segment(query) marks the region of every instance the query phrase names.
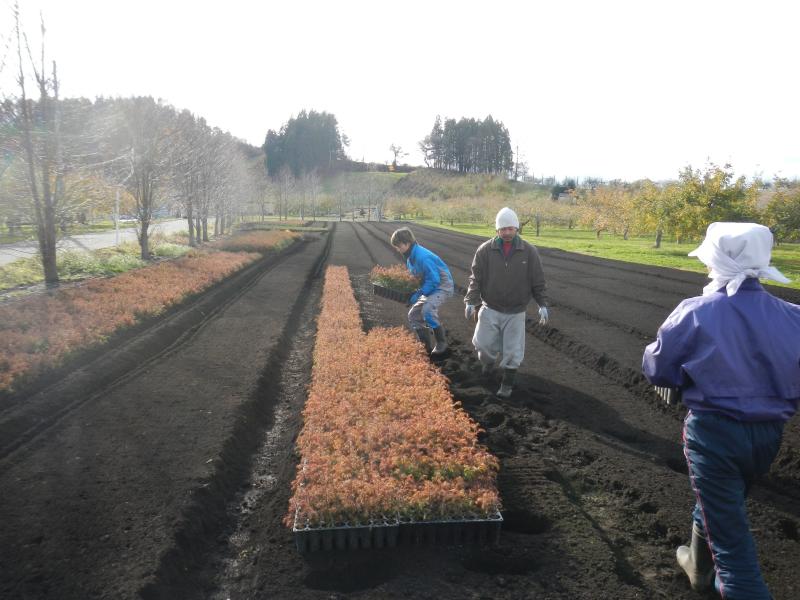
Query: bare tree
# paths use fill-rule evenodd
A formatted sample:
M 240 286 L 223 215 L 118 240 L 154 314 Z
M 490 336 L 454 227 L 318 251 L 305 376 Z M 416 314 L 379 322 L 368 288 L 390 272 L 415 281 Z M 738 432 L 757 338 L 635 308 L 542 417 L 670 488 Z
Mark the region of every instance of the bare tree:
M 320 179 L 316 170 L 313 170 L 306 174 L 307 186 L 311 203 L 312 221 L 316 221 L 317 217 L 318 201 L 321 190 Z
M 40 21 L 42 36 L 40 62 L 37 66 L 31 54 L 26 36 L 22 33 L 18 5 L 13 8 L 17 58 L 19 69 L 17 79 L 20 95 L 16 102 L 15 121 L 20 133 L 21 145 L 24 153 L 28 183 L 33 207 L 33 213 L 45 280 L 48 285 L 57 284 L 59 280 L 56 263 L 56 225 L 57 213 L 64 196 L 64 179 L 65 171 L 61 143 L 61 116 L 59 106 L 59 85 L 56 63 L 52 62 L 51 74 L 47 76 L 44 37 L 45 31 L 44 20 Z M 27 92 L 23 46 L 34 75 L 39 95 L 38 102 L 29 99 Z
M 160 198 L 158 194 L 160 184 L 165 186 L 169 171 L 169 155 L 167 148 L 174 134 L 174 109 L 148 97 L 137 97 L 121 101 L 122 115 L 122 137 L 131 149 L 130 156 L 131 176 L 125 184 L 135 201 L 135 209 L 138 223 L 137 234 L 143 260 L 150 260 L 149 231 Z
M 199 236 L 195 229 L 195 216 L 199 183 L 199 170 L 198 163 L 199 147 L 202 142 L 201 137 L 201 123 L 188 111 L 184 110 L 177 116 L 176 125 L 176 134 L 170 149 L 170 174 L 188 225 L 188 231 L 189 245 L 193 247 L 199 243 Z
M 393 160 L 392 164 L 395 168 L 397 165 L 398 157 L 407 156 L 409 152 L 405 152 L 400 145 L 395 145 L 394 143 L 390 145 L 390 150 L 393 154 Z
M 301 220 L 305 220 L 306 212 L 306 200 L 310 205 L 310 211 L 312 216 L 312 220 L 316 220 L 316 215 L 318 199 L 320 192 L 320 180 L 318 175 L 316 169 L 312 169 L 311 171 L 304 173 L 300 180 L 301 197 L 300 210 L 300 216 Z
M 278 178 L 278 213 L 279 217 L 288 220 L 289 203 L 296 186 L 296 182 L 291 170 L 288 166 L 284 166 L 279 173 Z

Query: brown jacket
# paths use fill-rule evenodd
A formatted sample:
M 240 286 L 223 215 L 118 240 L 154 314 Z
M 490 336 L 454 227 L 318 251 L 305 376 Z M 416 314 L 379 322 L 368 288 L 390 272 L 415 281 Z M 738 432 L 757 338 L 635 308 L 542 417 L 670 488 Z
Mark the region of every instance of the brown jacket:
M 481 301 L 493 310 L 509 314 L 524 312 L 533 297 L 539 306 L 547 306 L 546 285 L 538 252 L 534 246 L 516 236 L 512 243 L 512 250 L 507 260 L 503 254 L 501 238 L 496 237 L 485 242 L 477 249 L 472 264 L 468 288 L 465 298 L 465 304 L 478 305 Z

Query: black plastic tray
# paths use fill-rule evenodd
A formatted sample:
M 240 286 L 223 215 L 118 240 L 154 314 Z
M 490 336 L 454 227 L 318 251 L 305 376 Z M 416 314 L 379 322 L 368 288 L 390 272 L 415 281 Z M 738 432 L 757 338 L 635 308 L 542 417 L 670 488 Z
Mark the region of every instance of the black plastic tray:
M 373 283 L 373 294 L 390 299 L 404 304 L 408 304 L 413 292 L 404 292 L 389 288 Z
M 297 549 L 301 554 L 320 551 L 344 551 L 360 549 L 376 549 L 415 545 L 494 545 L 498 543 L 503 519 L 501 513 L 497 512 L 489 517 L 464 516 L 445 520 L 415 520 L 400 518 L 382 518 L 366 524 L 345 524 L 329 527 L 299 526 L 300 517 L 296 514 L 293 532 Z

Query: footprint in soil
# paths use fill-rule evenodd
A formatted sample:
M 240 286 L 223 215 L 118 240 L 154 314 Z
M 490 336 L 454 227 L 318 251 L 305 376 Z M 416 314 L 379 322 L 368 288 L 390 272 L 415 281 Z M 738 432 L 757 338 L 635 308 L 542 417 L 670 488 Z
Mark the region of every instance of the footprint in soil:
M 522 417 L 510 417 L 507 422 L 507 426 L 511 428 L 515 433 L 521 436 L 526 436 L 530 433 L 531 429 L 531 425 L 530 420 Z
M 549 531 L 553 523 L 544 516 L 538 515 L 526 509 L 510 509 L 502 511 L 503 521 L 503 530 L 526 534 L 540 534 Z
M 487 429 L 493 429 L 498 428 L 506 424 L 507 416 L 503 408 L 496 404 L 489 404 L 486 408 L 485 412 L 479 418 L 482 426 Z
M 658 512 L 658 507 L 653 503 L 646 501 L 640 504 L 637 509 L 639 512 L 649 514 L 654 514 Z
M 373 554 L 357 551 L 351 555 L 329 558 L 325 557 L 321 558 L 311 557 L 309 564 L 310 569 L 305 578 L 304 583 L 307 588 L 324 591 L 347 593 L 362 591 L 377 587 L 397 575 L 394 568 L 377 553 Z
M 552 397 L 550 393 L 542 391 L 532 387 L 528 387 L 524 389 L 525 403 L 526 407 L 531 408 L 535 407 L 537 405 L 549 405 L 552 401 Z
M 467 570 L 492 575 L 524 575 L 532 572 L 537 569 L 536 557 L 529 553 L 529 549 L 517 547 L 502 546 L 492 549 L 469 552 L 461 562 Z
M 485 442 L 491 452 L 499 457 L 511 457 L 516 455 L 517 451 L 516 443 L 509 433 L 503 428 L 487 432 Z
M 473 388 L 469 388 L 465 390 L 454 390 L 453 394 L 456 400 L 460 401 L 465 408 L 476 409 L 484 406 L 488 397 L 487 391 Z
M 779 526 L 781 531 L 786 538 L 796 541 L 800 540 L 800 536 L 798 533 L 798 523 L 792 519 L 785 518 L 779 520 Z

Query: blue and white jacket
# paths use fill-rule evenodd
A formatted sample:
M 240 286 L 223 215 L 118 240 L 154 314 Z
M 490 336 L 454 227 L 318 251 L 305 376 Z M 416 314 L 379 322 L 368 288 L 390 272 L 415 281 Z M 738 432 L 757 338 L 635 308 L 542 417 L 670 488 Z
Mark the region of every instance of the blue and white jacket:
M 719 412 L 739 421 L 788 420 L 797 410 L 800 399 L 800 307 L 770 295 L 755 278 L 747 278 L 734 295 L 728 297 L 724 287 L 714 294 L 683 300 L 659 328 L 656 341 L 647 346 L 644 352 L 642 370 L 653 385 L 682 388 L 682 401 L 693 411 Z
M 420 287 L 415 295 L 417 299 L 420 296 L 428 296 L 438 290 L 451 294 L 454 290 L 453 278 L 446 264 L 435 254 L 418 243 L 414 243 L 408 251 L 406 264 L 411 274 L 421 279 Z

